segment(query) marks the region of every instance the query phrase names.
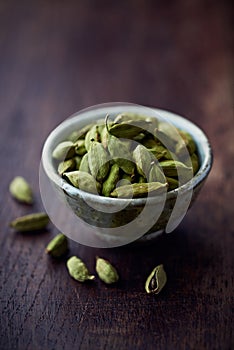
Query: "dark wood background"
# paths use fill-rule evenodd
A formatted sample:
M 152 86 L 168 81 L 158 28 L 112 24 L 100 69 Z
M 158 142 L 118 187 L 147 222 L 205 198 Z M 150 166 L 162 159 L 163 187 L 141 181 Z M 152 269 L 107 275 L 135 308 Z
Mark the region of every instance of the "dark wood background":
M 233 34 L 231 24 L 231 1 L 136 1 L 42 1 L 0 1 L 0 118 L 1 152 L 0 259 L 1 266 L 0 299 L 1 316 L 0 323 L 0 349 L 108 349 L 231 349 L 233 342 L 232 328 L 233 282 L 233 187 L 234 126 L 233 103 Z M 120 272 L 121 280 L 118 285 L 109 288 L 98 280 L 93 284 L 80 285 L 69 277 L 65 266 L 66 258 L 59 261 L 51 260 L 44 252 L 46 244 L 58 232 L 51 224 L 48 231 L 37 234 L 22 234 L 13 232 L 8 226 L 9 221 L 18 216 L 43 209 L 38 182 L 38 170 L 43 143 L 51 130 L 71 114 L 85 107 L 110 101 L 124 101 L 165 108 L 186 116 L 203 128 L 209 137 L 214 151 L 214 162 L 211 174 L 195 205 L 175 232 L 147 247 L 126 247 L 106 250 L 90 248 L 71 242 L 70 255 L 79 255 L 94 271 L 94 256 L 99 255 L 111 260 Z M 34 188 L 37 200 L 32 208 L 16 203 L 8 193 L 9 182 L 16 175 L 25 176 Z M 168 284 L 158 297 L 146 295 L 144 289 L 145 278 L 157 263 L 163 263 L 168 275 Z

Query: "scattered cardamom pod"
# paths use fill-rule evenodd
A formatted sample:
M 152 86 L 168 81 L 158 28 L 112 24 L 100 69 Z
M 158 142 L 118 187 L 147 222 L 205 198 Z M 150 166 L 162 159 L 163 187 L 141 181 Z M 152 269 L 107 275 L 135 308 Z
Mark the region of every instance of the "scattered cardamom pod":
M 100 279 L 107 284 L 110 284 L 115 283 L 119 280 L 119 276 L 117 271 L 113 265 L 108 261 L 102 258 L 98 257 L 96 259 L 96 271 Z
M 145 289 L 147 293 L 158 294 L 160 294 L 159 293 L 165 285 L 167 281 L 167 277 L 163 266 L 161 263 L 160 265 L 156 266 L 151 273 L 147 279 L 145 285 Z
M 36 213 L 30 214 L 17 218 L 10 223 L 10 227 L 11 227 L 18 231 L 24 232 L 29 231 L 40 230 L 45 228 L 49 222 L 49 218 L 47 214 L 42 212 L 40 213 Z
M 68 271 L 71 277 L 80 282 L 84 282 L 90 280 L 94 280 L 95 278 L 95 276 L 90 274 L 86 266 L 83 261 L 79 258 L 75 256 L 72 256 L 72 257 L 68 259 L 67 264 Z
M 12 196 L 19 201 L 24 203 L 31 204 L 33 203 L 33 195 L 32 190 L 30 186 L 26 180 L 22 177 L 20 176 L 16 176 L 12 181 L 9 186 L 9 190 Z
M 68 240 L 66 236 L 64 234 L 60 233 L 61 234 L 56 235 L 49 243 L 46 248 L 46 252 L 52 256 L 55 257 L 59 257 L 63 255 L 67 252 L 68 248 Z

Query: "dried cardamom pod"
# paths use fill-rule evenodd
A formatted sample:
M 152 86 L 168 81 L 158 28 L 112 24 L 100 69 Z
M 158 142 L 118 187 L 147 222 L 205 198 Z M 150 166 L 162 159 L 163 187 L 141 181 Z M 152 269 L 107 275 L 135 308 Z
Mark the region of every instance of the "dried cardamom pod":
M 31 204 L 33 203 L 33 193 L 31 188 L 27 181 L 22 177 L 20 176 L 16 176 L 12 181 L 9 186 L 9 190 L 12 196 L 19 201 L 24 203 Z
M 165 285 L 167 281 L 167 277 L 163 266 L 162 264 L 155 267 L 147 279 L 145 285 L 145 289 L 147 293 L 158 294 L 160 294 L 159 293 Z
M 183 152 L 184 143 L 190 155 L 192 155 L 196 150 L 196 145 L 191 135 L 187 132 L 183 130 L 179 130 L 179 133 L 182 138 L 184 142 L 178 142 L 177 146 L 176 147 L 176 153 L 179 154 L 181 153 L 179 152 Z
M 149 149 L 151 149 L 157 146 L 158 144 L 156 140 L 151 136 L 146 136 L 141 142 L 142 145 Z
M 138 173 L 143 176 L 146 177 L 148 176 L 149 172 L 151 166 L 152 156 L 148 150 L 147 149 L 147 148 L 141 145 L 138 145 L 133 152 L 133 158 L 135 162 Z
M 82 156 L 87 152 L 85 146 L 85 141 L 84 139 L 80 139 L 75 142 L 77 143 L 74 143 L 75 149 L 76 154 L 80 156 Z
M 149 196 L 163 194 L 161 193 L 165 192 L 168 186 L 167 183 L 161 184 L 163 183 L 157 182 L 153 182 L 149 183 L 135 183 L 131 185 L 126 185 L 117 187 L 111 194 L 112 197 L 127 198 L 137 198 Z
M 108 261 L 102 258 L 97 257 L 96 260 L 96 271 L 100 279 L 107 284 L 110 284 L 115 283 L 119 280 L 119 276 L 117 271 L 113 265 Z
M 109 152 L 111 156 L 111 157 L 118 166 L 127 174 L 131 175 L 134 173 L 135 167 L 134 163 L 131 161 L 132 157 L 130 152 L 125 144 L 116 137 L 115 136 L 111 136 L 109 137 L 108 148 Z
M 145 121 L 149 124 L 153 124 L 152 125 L 154 129 L 157 127 L 158 127 L 158 122 L 157 118 L 147 116 L 147 115 L 138 114 L 138 113 L 129 112 L 126 112 L 118 114 L 114 120 L 114 124 L 125 122 L 130 121 L 128 120 L 139 121 Z
M 69 172 L 63 174 L 64 178 L 68 179 L 74 187 L 79 188 L 79 189 L 90 193 L 97 194 L 100 192 L 101 188 L 101 186 L 99 182 L 97 182 L 93 176 L 85 172 L 78 170 L 77 171 Z
M 119 167 L 117 164 L 113 164 L 111 168 L 110 172 L 107 178 L 104 182 L 102 188 L 102 195 L 106 196 L 110 196 L 110 193 L 113 191 L 116 186 L 116 185 L 119 180 Z
M 109 133 L 106 127 L 107 126 L 105 126 L 102 131 L 101 134 L 100 139 L 101 137 L 101 142 L 104 148 L 107 149 L 108 145 Z
M 94 280 L 95 278 L 95 276 L 90 274 L 86 266 L 83 261 L 79 258 L 75 256 L 72 256 L 72 257 L 68 259 L 67 264 L 68 271 L 71 277 L 80 282 L 84 282 L 90 280 Z
M 45 228 L 49 222 L 49 218 L 47 214 L 42 212 L 40 213 L 35 213 L 27 215 L 20 217 L 17 218 L 10 223 L 10 227 L 11 227 L 18 231 L 23 232 L 29 231 L 40 230 Z
M 178 172 L 184 179 L 188 180 L 192 178 L 193 174 L 192 168 L 190 167 L 188 167 L 181 162 L 177 161 L 167 160 L 168 161 L 164 161 L 160 162 L 160 165 L 164 172 L 165 176 L 170 177 L 178 176 Z
M 66 236 L 64 234 L 60 233 L 61 234 L 56 235 L 48 244 L 46 248 L 46 252 L 52 256 L 55 257 L 59 257 L 63 255 L 67 252 L 68 248 L 68 240 Z
M 122 178 L 123 180 L 127 180 L 129 183 L 133 183 L 135 179 L 135 175 L 133 174 L 134 175 L 130 175 L 123 173 Z
M 166 179 L 164 174 L 163 172 L 157 164 L 153 163 L 151 166 L 151 168 L 149 174 L 149 182 L 157 182 L 166 183 Z
M 58 167 L 58 173 L 61 175 L 66 172 L 69 171 L 71 171 L 75 169 L 76 167 L 76 162 L 74 158 L 72 158 L 61 162 Z
M 168 188 L 169 191 L 173 190 L 179 187 L 179 183 L 178 180 L 170 177 L 166 177 L 166 181 L 167 181 L 169 187 Z
M 91 146 L 94 141 L 99 142 L 100 140 L 100 135 L 98 130 L 98 126 L 96 123 L 88 132 L 86 135 L 85 140 L 85 147 L 88 153 L 89 149 L 90 151 Z
M 170 123 L 162 121 L 160 121 L 158 125 L 158 129 L 165 134 L 172 140 L 173 140 L 175 144 L 180 140 L 179 130 L 173 125 Z
M 166 134 L 164 132 L 157 129 L 155 131 L 156 138 L 164 145 L 164 147 L 170 151 L 174 152 L 176 149 L 176 142 Z
M 73 158 L 72 159 L 74 160 L 75 164 L 75 169 L 73 170 L 77 169 L 75 170 L 79 170 L 81 162 L 83 158 L 83 157 L 76 155 L 78 156 L 76 156 Z
M 82 158 L 79 169 L 80 171 L 85 172 L 90 174 L 90 171 L 88 159 L 88 153 L 86 153 Z
M 63 160 L 71 158 L 75 155 L 75 147 L 73 143 L 74 142 L 69 141 L 66 141 L 59 143 L 54 150 L 52 154 L 52 157 L 55 159 L 59 160 Z
M 108 175 L 109 169 L 109 158 L 108 154 L 101 143 L 100 143 L 93 141 L 90 149 L 88 153 L 88 160 L 89 166 L 91 173 L 98 181 L 103 182 L 107 175 Z
M 139 176 L 138 181 L 138 183 L 146 183 L 147 181 L 145 177 L 143 176 Z
M 172 159 L 171 152 L 170 152 L 162 145 L 161 144 L 157 144 L 155 147 L 147 149 L 154 155 L 154 157 L 158 160 L 159 160 L 163 158 L 170 159 Z
M 109 129 L 109 133 L 114 136 L 120 138 L 126 138 L 131 139 L 135 137 L 140 133 L 143 131 L 143 132 L 148 129 L 149 124 L 150 123 L 144 120 L 129 120 L 121 123 L 115 124 L 112 125 Z

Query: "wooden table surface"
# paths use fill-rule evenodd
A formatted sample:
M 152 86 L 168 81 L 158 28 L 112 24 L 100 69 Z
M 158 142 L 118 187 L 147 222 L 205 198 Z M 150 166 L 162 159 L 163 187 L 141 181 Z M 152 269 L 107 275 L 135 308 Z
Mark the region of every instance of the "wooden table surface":
M 233 64 L 231 14 L 231 2 L 225 1 L 123 1 L 4 1 L 0 2 L 0 113 L 1 157 L 0 256 L 1 273 L 0 294 L 0 349 L 59 349 L 231 349 L 233 343 L 233 233 L 234 229 L 233 208 L 234 168 Z M 43 144 L 50 131 L 71 114 L 85 107 L 110 101 L 124 101 L 168 109 L 183 115 L 203 128 L 210 140 L 214 151 L 214 162 L 212 171 L 194 206 L 177 229 L 171 234 L 149 246 L 97 249 L 70 242 L 70 255 L 79 255 L 93 272 L 95 255 L 99 255 L 112 261 L 119 270 L 121 281 L 116 286 L 108 287 L 98 280 L 92 284 L 80 284 L 69 277 L 65 266 L 66 258 L 58 261 L 49 258 L 44 252 L 46 244 L 58 231 L 52 224 L 46 232 L 26 234 L 16 233 L 7 226 L 14 217 L 43 209 L 38 182 L 38 171 Z M 33 207 L 20 204 L 12 199 L 8 191 L 9 182 L 17 174 L 27 178 L 34 188 L 36 200 Z M 152 268 L 162 262 L 168 275 L 168 283 L 159 296 L 147 295 L 144 290 L 145 279 Z

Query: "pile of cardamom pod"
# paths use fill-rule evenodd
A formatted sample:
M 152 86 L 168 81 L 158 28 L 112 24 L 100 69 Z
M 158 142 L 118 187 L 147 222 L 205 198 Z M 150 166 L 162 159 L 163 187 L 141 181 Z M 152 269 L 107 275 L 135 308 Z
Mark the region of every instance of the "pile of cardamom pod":
M 160 194 L 164 192 L 173 190 L 190 180 L 200 167 L 195 143 L 192 137 L 188 132 L 179 129 L 164 121 L 160 121 L 155 118 L 131 113 L 121 113 L 112 122 L 107 115 L 105 119 L 99 120 L 80 129 L 72 132 L 66 140 L 58 144 L 52 154 L 55 166 L 62 177 L 75 187 L 88 192 L 108 197 L 130 198 L 137 198 Z

